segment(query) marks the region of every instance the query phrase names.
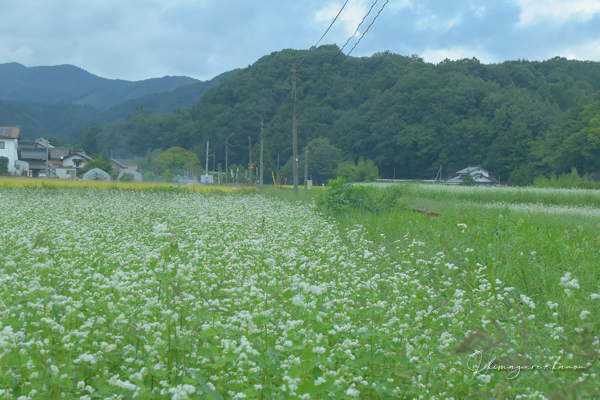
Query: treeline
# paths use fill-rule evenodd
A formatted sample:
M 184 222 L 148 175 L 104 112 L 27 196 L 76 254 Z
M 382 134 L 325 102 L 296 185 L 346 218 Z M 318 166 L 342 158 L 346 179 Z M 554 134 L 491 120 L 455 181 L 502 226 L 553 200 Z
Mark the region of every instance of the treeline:
M 539 175 L 561 174 L 576 168 L 583 174 L 594 174 L 600 171 L 600 63 L 576 61 L 558 58 L 540 62 L 516 61 L 485 65 L 474 59 L 442 62 L 436 65 L 426 63 L 417 56 L 408 57 L 386 52 L 363 58 L 349 58 L 340 65 L 343 57 L 336 46 L 322 46 L 314 51 L 296 70 L 299 152 L 302 163 L 305 146 L 309 147 L 309 173 L 318 184 L 334 176 L 340 164 L 356 163 L 362 157 L 378 166 L 380 177 L 415 178 L 432 179 L 441 167 L 446 178 L 470 164 L 479 164 L 513 184 L 529 184 Z M 247 165 L 249 161 L 248 145 L 251 141 L 253 163 L 258 161 L 260 146 L 260 122 L 264 120 L 266 171 L 276 170 L 278 160 L 285 174 L 291 171 L 292 141 L 291 67 L 306 55 L 306 51 L 285 50 L 264 57 L 208 91 L 191 109 L 180 109 L 170 114 L 158 115 L 143 109 L 133 111 L 125 121 L 102 128 L 99 141 L 102 147 L 124 157 L 143 156 L 154 150 L 177 146 L 194 151 L 204 164 L 207 139 L 218 163 L 225 164 L 225 144 L 228 143 L 229 164 Z

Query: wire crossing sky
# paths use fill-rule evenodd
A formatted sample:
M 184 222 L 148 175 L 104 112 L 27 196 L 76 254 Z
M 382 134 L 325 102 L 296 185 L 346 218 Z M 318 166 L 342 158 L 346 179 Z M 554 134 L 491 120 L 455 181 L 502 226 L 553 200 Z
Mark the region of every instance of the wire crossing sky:
M 185 75 L 204 80 L 229 70 L 248 66 L 263 56 L 286 48 L 309 49 L 318 41 L 344 5 L 345 0 L 178 0 L 85 0 L 3 0 L 0 9 L 0 63 L 15 62 L 28 66 L 72 64 L 105 78 L 138 80 L 169 75 Z M 436 63 L 445 59 L 477 58 L 486 64 L 518 59 L 543 60 L 558 56 L 574 59 L 600 61 L 600 0 L 391 0 L 354 52 L 352 56 L 369 56 L 376 52 L 388 50 L 403 55 L 417 54 L 429 62 Z M 361 21 L 368 12 L 374 0 L 349 0 L 321 43 L 343 46 L 348 38 L 353 37 L 348 46 L 353 46 L 364 33 L 367 22 L 354 34 Z

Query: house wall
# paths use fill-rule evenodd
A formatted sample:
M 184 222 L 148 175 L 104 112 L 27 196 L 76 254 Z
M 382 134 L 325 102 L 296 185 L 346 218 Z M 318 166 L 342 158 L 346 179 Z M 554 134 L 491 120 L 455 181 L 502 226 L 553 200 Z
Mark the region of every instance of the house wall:
M 0 141 L 4 143 L 4 149 L 0 149 L 0 156 L 7 157 L 9 161 L 8 166 L 8 173 L 14 173 L 16 169 L 15 161 L 19 160 L 18 159 L 17 149 L 18 145 L 17 143 L 17 139 L 3 138 Z
M 81 168 L 85 166 L 87 162 L 86 160 L 80 157 L 74 156 L 63 160 L 63 167 L 70 167 L 77 168 L 76 165 L 75 160 L 80 160 L 81 162 L 79 166 L 79 168 Z
M 61 179 L 73 179 L 75 178 L 76 170 L 73 166 L 73 168 L 64 168 L 60 167 L 56 169 L 56 176 Z

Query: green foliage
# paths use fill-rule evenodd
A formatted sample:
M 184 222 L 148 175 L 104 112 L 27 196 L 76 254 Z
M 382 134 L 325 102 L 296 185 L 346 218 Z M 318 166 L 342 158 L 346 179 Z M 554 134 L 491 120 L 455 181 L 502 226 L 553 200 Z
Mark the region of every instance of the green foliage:
M 149 171 L 150 172 L 144 172 L 146 173 L 142 174 L 143 181 L 148 182 L 152 182 L 156 180 L 156 176 L 153 172 Z
M 100 138 L 101 128 L 97 126 L 93 126 L 88 130 L 79 146 L 88 154 L 99 154 L 104 149 L 100 142 Z
M 537 177 L 534 181 L 533 186 L 540 188 L 572 188 L 595 189 L 600 189 L 600 182 L 596 182 L 586 176 L 579 176 L 577 169 L 574 168 L 572 173 L 569 174 L 565 173 L 557 177 L 557 176 L 553 174 L 548 178 L 541 176 Z
M 342 159 L 342 153 L 340 149 L 330 144 L 329 140 L 325 138 L 318 138 L 311 140 L 308 144 L 309 151 L 308 164 L 308 172 L 309 180 L 312 176 L 314 186 L 329 182 L 328 181 L 336 177 L 335 171 Z M 292 158 L 291 156 L 280 171 L 287 177 L 290 182 L 293 178 L 293 169 Z M 299 165 L 298 167 L 300 180 L 303 184 L 304 176 L 304 170 L 305 158 L 304 153 L 299 155 Z
M 119 180 L 122 182 L 129 182 L 133 181 L 131 177 L 129 175 L 125 174 L 123 174 Z
M 200 175 L 203 173 L 203 169 L 200 164 L 200 162 L 196 154 L 191 151 L 186 150 L 180 147 L 173 147 L 162 153 L 157 159 L 161 171 L 169 171 L 176 174 L 181 174 L 185 171 L 190 171 L 196 175 Z
M 470 164 L 476 163 L 514 185 L 530 184 L 535 176 L 566 173 L 574 166 L 584 175 L 600 171 L 600 63 L 575 61 L 558 58 L 541 62 L 515 61 L 492 65 L 481 64 L 477 59 L 446 60 L 436 65 L 426 63 L 417 56 L 406 57 L 386 52 L 363 58 L 346 60 L 337 70 L 333 67 L 340 50 L 335 46 L 321 46 L 308 56 L 297 74 L 297 98 L 300 177 L 303 181 L 303 148 L 309 146 L 309 172 L 316 184 L 336 176 L 331 173 L 341 160 L 357 160 L 362 156 L 377 166 L 381 177 L 392 178 L 395 169 L 397 177 L 413 179 L 432 179 L 441 166 L 448 176 Z M 203 158 L 207 139 L 216 153 L 217 162 L 224 164 L 224 149 L 227 142 L 229 163 L 247 166 L 249 160 L 248 137 L 253 138 L 251 152 L 254 162 L 258 159 L 260 145 L 257 136 L 262 118 L 265 122 L 264 162 L 266 175 L 276 171 L 278 154 L 286 175 L 290 178 L 292 146 L 289 136 L 292 128 L 289 98 L 291 89 L 290 66 L 304 57 L 307 51 L 285 50 L 266 56 L 205 92 L 192 109 L 178 109 L 168 114 L 157 115 L 161 108 L 136 107 L 143 103 L 130 103 L 115 112 L 121 118 L 131 110 L 126 120 L 101 128 L 100 141 L 103 147 L 141 158 L 150 151 L 175 147 L 191 149 Z M 341 168 L 348 180 L 365 180 L 352 177 L 351 167 L 347 164 Z M 88 131 L 78 132 L 75 142 L 79 142 Z M 94 124 L 115 121 L 107 117 L 98 122 L 91 117 Z M 160 170 L 148 168 L 158 175 Z
M 467 173 L 460 184 L 462 186 L 475 186 L 475 181 L 470 172 L 469 170 Z
M 381 212 L 388 211 L 405 204 L 400 198 L 400 191 L 387 192 L 380 196 L 373 195 L 363 185 L 354 185 L 349 183 L 342 177 L 338 177 L 337 179 L 328 181 L 328 189 L 323 198 L 319 200 L 319 205 L 325 208 L 326 211 L 337 216 L 357 211 L 377 214 Z
M 175 177 L 172 172 L 168 169 L 160 176 L 160 180 L 166 182 L 173 182 L 173 181 Z
M 379 178 L 379 170 L 372 160 L 365 161 L 364 157 L 360 157 L 357 164 L 351 161 L 340 163 L 335 172 L 338 176 L 342 177 L 349 182 L 372 182 Z
M 8 172 L 8 168 L 9 160 L 7 157 L 1 156 L 0 157 L 0 175 L 6 175 Z

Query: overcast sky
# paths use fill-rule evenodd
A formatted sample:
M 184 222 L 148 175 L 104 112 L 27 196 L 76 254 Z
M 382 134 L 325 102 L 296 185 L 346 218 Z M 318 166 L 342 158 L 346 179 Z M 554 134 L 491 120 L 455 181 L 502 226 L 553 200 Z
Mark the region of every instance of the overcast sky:
M 118 79 L 137 80 L 168 75 L 183 75 L 205 80 L 232 69 L 245 67 L 267 54 L 287 48 L 308 49 L 316 43 L 346 0 L 25 0 L 0 0 L 0 63 L 15 62 L 28 66 L 73 64 L 99 76 Z M 369 56 L 375 52 L 387 50 L 404 55 L 418 54 L 427 61 L 436 63 L 446 58 L 455 59 L 476 57 L 486 64 L 518 59 L 543 60 L 557 56 L 586 60 L 600 61 L 600 0 L 389 0 L 387 6 L 352 54 L 356 56 Z M 351 0 L 321 44 L 337 44 L 341 47 L 354 31 L 375 0 Z M 385 2 L 379 0 L 355 39 L 361 35 Z

